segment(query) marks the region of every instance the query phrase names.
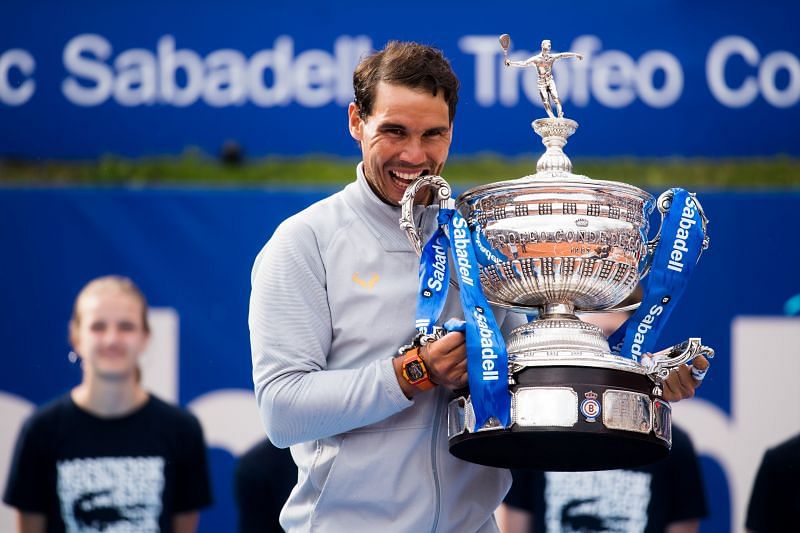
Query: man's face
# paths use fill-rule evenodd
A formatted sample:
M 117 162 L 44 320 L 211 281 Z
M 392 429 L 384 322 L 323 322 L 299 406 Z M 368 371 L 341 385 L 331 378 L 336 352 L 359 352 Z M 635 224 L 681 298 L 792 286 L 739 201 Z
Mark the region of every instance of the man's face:
M 397 85 L 380 82 L 377 86 L 371 115 L 364 120 L 359 116 L 357 106 L 351 102 L 349 109 L 349 124 L 351 135 L 360 143 L 364 164 L 364 173 L 372 188 L 383 201 L 398 206 L 407 187 L 417 178 L 424 175 L 439 175 L 447 158 L 452 136 L 452 127 L 450 123 L 448 105 L 441 91 L 435 97 L 428 92 Z
M 135 374 L 140 354 L 144 351 L 149 336 L 144 328 L 142 313 L 142 303 L 134 296 L 124 291 L 112 289 L 106 289 L 84 295 L 78 303 L 78 324 L 72 335 L 72 341 L 75 349 L 82 359 L 84 372 L 93 377 L 115 380 L 127 378 Z

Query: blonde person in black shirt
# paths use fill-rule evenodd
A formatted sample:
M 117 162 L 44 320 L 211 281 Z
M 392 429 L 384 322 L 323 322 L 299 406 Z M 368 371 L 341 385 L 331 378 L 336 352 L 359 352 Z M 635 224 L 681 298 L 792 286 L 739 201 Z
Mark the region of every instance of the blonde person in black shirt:
M 199 509 L 208 505 L 211 499 L 205 447 L 201 428 L 194 416 L 155 397 L 141 387 L 138 361 L 149 340 L 146 300 L 138 288 L 127 278 L 108 276 L 91 281 L 77 296 L 70 325 L 70 341 L 81 362 L 83 380 L 70 393 L 37 410 L 25 423 L 18 440 L 4 497 L 5 502 L 18 510 L 18 531 L 25 533 L 72 531 L 88 532 L 113 530 L 191 533 L 197 530 Z

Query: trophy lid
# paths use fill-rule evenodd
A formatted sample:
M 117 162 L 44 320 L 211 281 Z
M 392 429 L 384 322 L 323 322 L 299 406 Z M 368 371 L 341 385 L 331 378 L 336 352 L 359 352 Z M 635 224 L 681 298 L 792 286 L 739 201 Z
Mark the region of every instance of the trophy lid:
M 595 196 L 599 194 L 634 198 L 644 202 L 653 202 L 654 198 L 650 193 L 632 185 L 614 181 L 593 179 L 586 176 L 558 170 L 547 170 L 515 179 L 496 182 L 474 187 L 458 196 L 457 205 L 471 203 L 484 197 L 497 195 L 560 191 L 572 193 L 579 193 L 584 192 L 588 195 Z

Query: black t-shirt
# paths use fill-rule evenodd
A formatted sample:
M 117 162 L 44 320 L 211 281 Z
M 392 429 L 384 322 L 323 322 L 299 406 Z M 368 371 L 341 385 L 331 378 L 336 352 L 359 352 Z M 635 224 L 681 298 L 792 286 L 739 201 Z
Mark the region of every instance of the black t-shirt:
M 172 531 L 172 516 L 176 513 L 196 510 L 212 503 L 205 446 L 200 425 L 194 416 L 151 395 L 145 405 L 129 415 L 117 418 L 100 418 L 81 409 L 66 395 L 36 411 L 25 423 L 18 439 L 4 496 L 4 502 L 24 512 L 46 515 L 48 532 L 76 531 L 87 532 L 114 530 L 143 532 Z
M 297 468 L 288 449 L 279 449 L 265 439 L 242 455 L 237 464 L 235 472 L 235 495 L 239 511 L 239 533 L 250 533 L 283 532 L 278 520 L 280 512 L 297 480 Z
M 797 482 L 800 478 L 800 433 L 798 435 L 779 445 L 770 449 L 765 453 L 756 476 L 747 512 L 746 527 L 760 533 L 784 532 L 798 529 L 798 512 L 800 508 L 800 486 Z
M 679 521 L 704 518 L 707 514 L 705 496 L 699 465 L 691 441 L 685 432 L 673 426 L 673 447 L 669 457 L 652 465 L 634 469 L 591 472 L 544 472 L 529 470 L 512 470 L 514 481 L 504 503 L 533 514 L 533 530 L 537 532 L 584 532 L 617 531 L 654 533 L 663 532 L 667 525 Z

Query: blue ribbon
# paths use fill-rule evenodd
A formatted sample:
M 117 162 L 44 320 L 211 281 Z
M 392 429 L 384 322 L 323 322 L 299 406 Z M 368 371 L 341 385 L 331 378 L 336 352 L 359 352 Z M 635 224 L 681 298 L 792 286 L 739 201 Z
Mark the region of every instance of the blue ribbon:
M 485 267 L 508 261 L 506 256 L 496 249 L 491 246 L 484 234 L 481 226 L 476 224 L 472 229 L 471 236 L 477 260 L 481 267 Z
M 652 353 L 659 336 L 687 285 L 701 252 L 705 235 L 702 224 L 702 217 L 692 195 L 683 189 L 675 188 L 671 205 L 663 220 L 661 231 L 661 239 L 654 253 L 650 272 L 643 282 L 644 293 L 642 302 L 636 313 L 625 322 L 608 340 L 613 352 L 637 361 L 645 353 Z
M 450 216 L 441 209 L 438 216 L 438 227 L 432 236 L 423 248 L 419 266 L 419 277 L 420 281 L 417 300 L 416 328 L 424 334 L 432 334 L 434 327 L 442 312 L 447 296 L 450 277 L 448 258 L 448 252 L 450 244 L 445 228 L 449 222 Z
M 452 248 L 453 265 L 459 282 L 461 303 L 464 311 L 466 335 L 467 365 L 471 400 L 476 420 L 475 430 L 479 429 L 491 418 L 495 418 L 505 427 L 510 423 L 510 396 L 508 390 L 508 368 L 506 347 L 498 326 L 480 285 L 479 268 L 474 242 L 474 233 L 469 230 L 466 220 L 455 209 L 443 208 L 439 210 L 439 227 L 425 246 L 421 259 L 419 272 L 420 276 L 416 322 L 419 330 L 429 334 L 442 311 L 447 289 L 444 278 L 449 279 L 449 274 L 442 276 L 441 254 Z M 445 262 L 445 269 L 449 271 L 449 263 Z M 449 236 L 449 247 L 444 243 Z M 437 290 L 441 282 L 442 290 Z

